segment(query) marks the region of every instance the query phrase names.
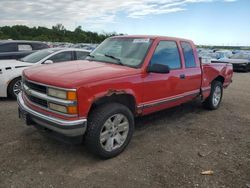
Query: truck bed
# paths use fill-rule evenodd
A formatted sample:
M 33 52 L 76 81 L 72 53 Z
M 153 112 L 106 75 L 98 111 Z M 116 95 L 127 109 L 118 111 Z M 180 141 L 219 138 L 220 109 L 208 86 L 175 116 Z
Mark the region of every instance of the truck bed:
M 224 88 L 228 86 L 232 81 L 233 69 L 232 64 L 226 63 L 208 63 L 210 64 L 205 64 L 201 65 L 202 71 L 202 81 L 201 86 L 202 90 L 210 89 L 211 81 L 218 77 L 220 77 L 223 81 L 223 86 Z

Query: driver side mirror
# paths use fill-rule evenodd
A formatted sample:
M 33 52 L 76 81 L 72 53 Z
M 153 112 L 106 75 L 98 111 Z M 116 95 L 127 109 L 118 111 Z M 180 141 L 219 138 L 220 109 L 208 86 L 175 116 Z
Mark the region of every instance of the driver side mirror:
M 53 64 L 53 61 L 51 60 L 48 60 L 44 61 L 44 64 Z
M 168 65 L 158 64 L 157 63 L 155 64 L 149 65 L 148 70 L 147 68 L 147 72 L 157 73 L 166 74 L 170 72 L 170 69 Z

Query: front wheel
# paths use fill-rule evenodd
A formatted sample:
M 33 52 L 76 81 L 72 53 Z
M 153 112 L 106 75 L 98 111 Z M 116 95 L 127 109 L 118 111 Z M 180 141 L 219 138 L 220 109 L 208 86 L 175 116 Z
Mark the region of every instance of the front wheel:
M 209 97 L 205 100 L 203 104 L 205 108 L 212 110 L 214 110 L 218 108 L 221 102 L 223 94 L 223 86 L 221 82 L 217 81 L 213 81 L 211 85 L 211 91 Z
M 97 108 L 92 112 L 88 121 L 88 129 L 86 133 L 85 142 L 87 148 L 93 153 L 103 158 L 111 158 L 116 156 L 122 152 L 126 147 L 131 140 L 134 129 L 134 118 L 132 112 L 125 106 L 121 104 L 115 103 L 111 103 L 109 104 L 105 104 Z
M 20 93 L 22 85 L 21 78 L 15 78 L 15 79 L 11 81 L 8 87 L 8 93 L 11 98 L 16 98 L 19 93 Z

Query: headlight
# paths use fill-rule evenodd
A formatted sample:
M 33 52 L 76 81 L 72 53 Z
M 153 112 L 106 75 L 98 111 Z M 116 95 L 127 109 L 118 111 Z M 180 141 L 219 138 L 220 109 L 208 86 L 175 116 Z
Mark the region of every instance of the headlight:
M 67 92 L 62 90 L 55 89 L 51 88 L 48 88 L 48 92 L 47 90 L 49 96 L 50 96 L 58 98 L 65 99 L 67 98 Z
M 60 105 L 53 103 L 49 103 L 48 105 L 50 109 L 56 111 L 61 112 L 67 114 L 77 114 L 78 110 L 77 111 L 77 106 L 66 106 Z
M 67 109 L 66 106 L 64 106 L 52 103 L 49 103 L 49 108 L 56 111 L 64 113 L 67 113 Z
M 48 92 L 47 90 L 49 96 L 55 97 L 57 98 L 69 100 L 76 100 L 76 92 L 74 91 L 66 91 L 52 88 L 48 88 Z
M 61 103 L 63 104 L 57 104 L 56 102 L 54 103 L 52 99 L 48 104 L 49 109 L 60 112 L 67 114 L 77 114 L 78 112 L 77 104 L 75 103 L 77 99 L 76 92 L 77 91 L 69 91 L 58 89 L 52 88 L 48 88 L 47 93 L 47 95 L 53 97 L 66 100 L 64 106 L 64 102 Z M 71 101 L 74 102 L 70 105 L 66 104 L 67 101 Z

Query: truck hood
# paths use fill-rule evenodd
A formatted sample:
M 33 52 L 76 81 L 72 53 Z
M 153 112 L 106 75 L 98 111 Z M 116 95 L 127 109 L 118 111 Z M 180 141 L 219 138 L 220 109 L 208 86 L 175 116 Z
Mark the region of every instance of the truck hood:
M 61 63 L 57 63 L 48 65 L 42 65 L 34 66 L 28 69 L 25 69 L 23 73 L 26 79 L 41 83 L 59 87 L 68 88 L 78 88 L 84 84 L 91 83 L 99 81 L 132 75 L 140 72 L 140 69 L 131 68 L 126 66 L 100 62 L 84 60 L 79 61 L 74 61 Z
M 4 68 L 9 67 L 13 68 L 18 67 L 25 67 L 32 66 L 33 64 L 20 61 L 16 60 L 0 60 L 0 68 Z

